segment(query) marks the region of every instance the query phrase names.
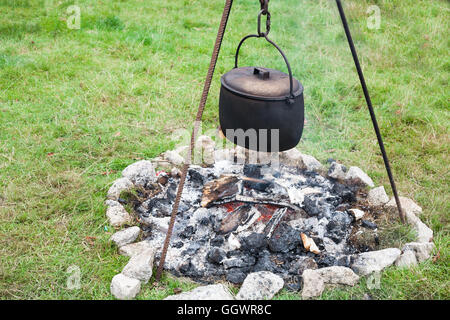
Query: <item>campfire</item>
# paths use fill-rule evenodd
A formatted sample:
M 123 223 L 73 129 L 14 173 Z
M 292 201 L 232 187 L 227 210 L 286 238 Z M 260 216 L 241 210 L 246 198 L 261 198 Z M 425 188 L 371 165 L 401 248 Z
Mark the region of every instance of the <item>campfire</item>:
M 299 277 L 305 269 L 333 266 L 349 266 L 351 255 L 359 251 L 349 240 L 354 228 L 359 228 L 361 223 L 351 211 L 363 204 L 364 184 L 359 180 L 351 179 L 344 181 L 333 178 L 322 171 L 282 164 L 274 166 L 267 164 L 241 164 L 225 159 L 208 166 L 190 165 L 164 268 L 175 275 L 190 277 L 197 281 L 209 283 L 221 279 L 237 284 L 242 283 L 248 274 L 257 271 L 270 271 L 283 277 L 287 286 L 295 290 L 299 288 Z M 118 199 L 124 204 L 131 202 L 143 229 L 145 239 L 154 247 L 161 248 L 168 228 L 169 219 L 180 177 L 175 168 L 172 172 L 160 171 L 156 182 L 148 183 L 138 190 L 132 203 L 129 199 Z M 160 255 L 159 251 L 155 257 L 158 262 Z M 332 167 L 344 167 L 336 163 Z
M 383 230 L 389 229 L 391 225 L 384 226 L 385 221 L 395 219 L 396 200 L 389 200 L 383 186 L 375 187 L 370 177 L 357 167 L 348 168 L 330 158 L 328 169 L 313 157 L 294 149 L 279 153 L 278 161 L 260 161 L 259 152 L 256 163 L 248 150 L 241 153 L 242 149 L 219 149 L 209 136 L 202 136 L 196 141 L 203 153 L 208 153 L 200 162 L 189 166 L 163 268 L 175 276 L 192 278 L 196 282 L 211 284 L 191 293 L 208 299 L 213 291 L 218 298 L 233 298 L 218 281 L 242 285 L 236 299 L 258 299 L 271 297 L 282 288 L 301 293 L 303 298 L 319 296 L 327 284 L 355 285 L 360 277 L 378 272 L 391 265 L 408 266 L 428 259 L 434 247 L 432 241 L 433 233 L 417 216 L 422 209 L 410 199 L 401 197 L 408 223 L 417 234 L 416 242 L 406 243 L 402 249 L 389 247 L 393 242 L 386 242 Z M 129 299 L 135 297 L 141 286 L 151 279 L 154 265 L 159 265 L 180 180 L 182 154 L 187 147 L 181 147 L 150 160 L 141 160 L 127 167 L 109 189 L 106 214 L 111 225 L 120 230 L 110 237 L 119 248 L 119 253 L 130 257 L 130 262 L 111 281 L 111 291 L 118 299 Z

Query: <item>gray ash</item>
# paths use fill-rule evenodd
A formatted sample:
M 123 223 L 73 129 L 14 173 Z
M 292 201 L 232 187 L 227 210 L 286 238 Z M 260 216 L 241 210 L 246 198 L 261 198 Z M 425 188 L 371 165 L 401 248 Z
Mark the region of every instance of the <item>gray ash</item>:
M 359 187 L 344 184 L 315 172 L 283 166 L 275 170 L 263 165 L 240 165 L 222 161 L 211 167 L 190 166 L 164 268 L 173 274 L 190 277 L 197 281 L 207 283 L 222 279 L 238 284 L 242 283 L 248 273 L 265 270 L 278 274 L 286 280 L 286 288 L 299 291 L 301 274 L 305 269 L 338 265 L 348 265 L 352 254 L 358 252 L 348 240 L 355 223 L 353 218 L 347 211 L 358 202 Z M 165 236 L 179 180 L 167 174 L 159 193 L 141 202 L 135 209 L 145 230 L 146 240 L 161 249 Z M 312 239 L 319 248 L 320 253 L 312 253 L 305 249 L 301 237 L 302 233 Z M 374 228 L 370 223 L 365 223 L 367 228 Z M 161 250 L 157 250 L 157 261 Z

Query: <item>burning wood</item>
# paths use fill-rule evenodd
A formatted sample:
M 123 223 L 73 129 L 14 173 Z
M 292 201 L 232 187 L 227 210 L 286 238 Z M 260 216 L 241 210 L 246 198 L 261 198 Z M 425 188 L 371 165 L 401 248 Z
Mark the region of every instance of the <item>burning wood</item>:
M 247 220 L 243 221 L 242 225 L 237 228 L 236 232 L 239 233 L 247 229 L 255 223 L 261 217 L 261 213 L 256 208 L 252 206 L 247 216 Z
M 283 209 L 278 209 L 273 215 L 272 217 L 267 224 L 265 229 L 264 232 L 265 233 L 267 238 L 269 238 L 271 237 L 273 232 L 279 224 L 282 219 L 286 213 L 287 212 L 287 208 L 281 208 Z
M 290 208 L 296 211 L 301 209 L 300 208 L 287 202 L 275 200 L 276 199 L 270 199 L 256 198 L 240 195 L 236 195 L 235 200 L 238 201 L 249 203 L 258 204 L 264 204 L 273 205 L 277 206 Z
M 232 198 L 238 193 L 239 189 L 238 182 L 238 178 L 233 175 L 222 175 L 219 179 L 208 182 L 204 185 L 203 194 L 201 202 L 201 207 L 207 207 L 211 206 L 214 201 L 225 199 Z
M 226 216 L 222 221 L 221 225 L 218 231 L 221 234 L 226 234 L 235 230 L 241 225 L 243 221 L 247 219 L 250 208 L 247 204 L 238 208 L 234 211 Z
M 275 189 L 275 184 L 267 180 L 245 177 L 239 178 L 235 175 L 223 175 L 218 179 L 208 182 L 204 185 L 201 203 L 202 207 L 210 207 L 214 205 L 223 205 L 232 202 L 241 202 L 255 204 L 263 204 L 274 205 L 280 207 L 286 207 L 297 211 L 301 208 L 289 202 L 289 196 L 287 191 L 284 187 L 277 185 Z M 267 190 L 269 187 L 275 190 L 269 194 L 261 191 L 262 189 Z M 241 187 L 243 183 L 249 187 L 254 187 L 249 190 L 245 190 Z
M 244 187 L 250 188 L 253 189 L 264 192 L 269 187 L 274 184 L 273 183 L 273 182 L 266 180 L 249 177 L 243 177 L 242 180 L 244 183 Z

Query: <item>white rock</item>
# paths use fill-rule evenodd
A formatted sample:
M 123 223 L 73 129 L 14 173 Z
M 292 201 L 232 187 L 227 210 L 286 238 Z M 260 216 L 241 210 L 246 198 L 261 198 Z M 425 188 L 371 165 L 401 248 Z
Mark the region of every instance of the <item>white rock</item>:
M 417 233 L 417 241 L 425 243 L 430 242 L 433 240 L 433 231 L 418 218 L 417 219 L 413 225 L 413 226 Z
M 350 213 L 355 219 L 357 221 L 363 218 L 365 214 L 365 212 L 361 210 L 357 209 L 352 209 L 348 210 Z
M 340 180 L 344 180 L 346 177 L 347 168 L 343 165 L 336 162 L 333 162 L 330 167 L 328 171 L 328 176 L 335 179 Z
M 225 160 L 230 162 L 234 162 L 235 152 L 235 150 L 233 149 L 219 149 L 214 151 L 214 156 L 215 162 L 223 161 Z
M 110 289 L 111 292 L 114 297 L 121 300 L 128 300 L 132 299 L 140 292 L 141 286 L 140 281 L 136 279 L 130 278 L 122 274 L 118 274 L 114 276 L 111 282 Z
M 427 243 L 433 240 L 433 231 L 420 220 L 420 218 L 415 215 L 415 214 L 405 210 L 404 211 L 406 218 L 406 220 L 412 227 L 416 232 L 417 234 L 417 242 L 420 242 Z
M 137 279 L 146 284 L 150 278 L 151 278 L 155 252 L 154 248 L 150 248 L 146 249 L 139 254 L 132 257 L 131 258 L 128 263 L 123 269 L 122 274 L 127 276 L 131 278 Z
M 147 241 L 144 240 L 136 243 L 132 243 L 119 247 L 119 251 L 118 249 L 119 254 L 130 257 L 132 257 L 141 253 L 145 250 L 151 248 L 152 248 L 151 244 Z
M 403 252 L 395 262 L 395 265 L 401 268 L 404 267 L 408 267 L 413 266 L 418 264 L 417 259 L 414 252 L 411 250 L 407 250 Z
M 303 272 L 302 277 L 302 291 L 301 295 L 303 299 L 308 299 L 314 297 L 320 296 L 325 289 L 325 285 L 324 280 L 316 270 L 307 269 Z
M 304 164 L 303 163 L 302 154 L 298 149 L 294 148 L 289 150 L 281 152 L 280 156 L 280 160 L 283 162 L 288 165 L 295 166 L 303 168 Z
M 135 184 L 140 186 L 144 186 L 148 183 L 151 183 L 156 181 L 155 169 L 151 161 L 146 160 L 142 160 L 132 164 L 125 168 L 122 172 L 123 177 L 127 178 Z
M 345 177 L 346 180 L 353 180 L 359 183 L 372 187 L 374 187 L 374 184 L 371 178 L 363 171 L 360 168 L 352 166 L 354 167 L 350 167 Z
M 351 267 L 357 274 L 362 276 L 370 274 L 373 272 L 377 272 L 381 271 L 385 268 L 392 265 L 399 256 L 400 256 L 401 252 L 398 248 L 388 248 L 382 250 L 366 252 L 358 254 L 355 261 Z
M 108 191 L 107 196 L 109 199 L 116 200 L 118 199 L 121 193 L 121 192 L 132 189 L 134 185 L 130 179 L 123 177 L 114 181 L 114 182 Z
M 431 253 L 435 247 L 434 243 L 431 242 L 425 243 L 416 242 L 406 243 L 405 245 L 402 249 L 402 251 L 410 251 L 414 252 L 416 258 L 419 263 L 426 260 L 430 258 L 431 254 Z
M 281 153 L 280 158 L 281 161 L 288 165 L 295 166 L 311 171 L 317 170 L 322 168 L 322 164 L 318 160 L 313 157 L 309 155 L 302 154 L 298 149 L 295 148 L 288 150 Z
M 322 164 L 315 158 L 312 156 L 304 154 L 302 154 L 302 158 L 304 166 L 305 166 L 306 170 L 310 171 L 314 171 L 318 170 L 322 168 Z
M 212 285 L 198 287 L 190 291 L 181 293 L 179 294 L 166 297 L 164 300 L 234 300 L 234 299 L 228 288 L 221 284 L 216 284 Z
M 123 206 L 117 201 L 108 199 L 106 200 L 105 201 L 105 205 L 109 207 L 118 206 Z
M 237 300 L 267 300 L 272 299 L 274 295 L 282 289 L 284 285 L 283 279 L 279 276 L 272 273 L 268 271 L 261 271 L 248 274 L 243 283 L 236 297 Z
M 193 163 L 198 164 L 205 164 L 209 166 L 214 165 L 215 161 L 215 142 L 208 136 L 200 136 L 198 140 L 197 141 L 195 150 L 194 155 Z
M 106 213 L 109 223 L 110 224 L 115 227 L 119 227 L 125 224 L 130 223 L 132 222 L 132 218 L 128 212 L 125 209 L 119 202 L 113 201 L 117 204 L 110 206 L 108 206 Z
M 386 193 L 384 186 L 381 186 L 370 190 L 368 193 L 367 202 L 372 206 L 381 206 L 385 204 L 389 201 L 389 197 Z
M 404 211 L 412 213 L 417 216 L 421 214 L 423 209 L 419 206 L 412 200 L 408 198 L 400 196 L 399 198 L 401 206 Z M 390 201 L 386 204 L 386 207 L 390 208 L 397 209 L 397 205 L 394 197 L 392 197 Z
M 183 164 L 185 160 L 180 154 L 173 150 L 171 151 L 166 151 L 164 154 L 164 159 L 171 163 L 175 165 L 181 165 Z
M 324 283 L 333 284 L 339 284 L 353 286 L 359 282 L 359 276 L 357 275 L 349 268 L 341 266 L 333 266 L 331 267 L 322 268 L 314 270 L 323 278 Z
M 433 231 L 427 226 L 422 222 L 418 216 L 422 213 L 422 208 L 416 204 L 413 200 L 403 197 L 399 197 L 400 202 L 407 221 L 413 228 L 417 233 L 417 242 L 428 242 L 432 241 L 433 237 Z M 391 210 L 397 211 L 397 206 L 394 197 L 386 204 L 386 208 L 391 208 Z
M 140 233 L 140 228 L 136 226 L 132 227 L 129 227 L 117 232 L 110 237 L 111 241 L 115 242 L 117 246 L 121 247 L 122 246 L 129 244 L 135 241 L 139 235 Z
M 197 138 L 196 146 L 200 146 L 202 148 L 206 149 L 210 149 L 214 150 L 215 146 L 215 141 L 210 137 L 206 135 L 202 135 Z

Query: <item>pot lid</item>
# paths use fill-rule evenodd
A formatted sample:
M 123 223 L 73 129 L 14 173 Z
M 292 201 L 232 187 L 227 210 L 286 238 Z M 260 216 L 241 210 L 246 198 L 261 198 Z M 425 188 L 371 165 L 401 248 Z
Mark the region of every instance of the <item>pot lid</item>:
M 290 86 L 289 75 L 283 72 L 273 69 L 257 67 L 242 67 L 238 68 L 235 68 L 225 74 L 221 78 L 221 83 L 229 90 L 238 94 L 252 98 L 269 99 L 284 99 L 290 95 Z M 293 78 L 293 92 L 295 98 L 303 92 L 303 88 L 299 81 Z

